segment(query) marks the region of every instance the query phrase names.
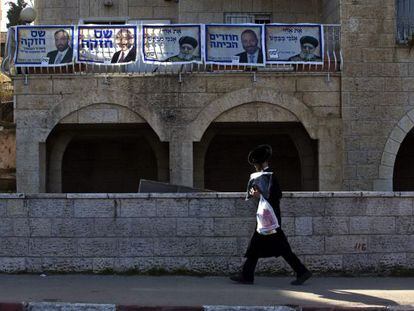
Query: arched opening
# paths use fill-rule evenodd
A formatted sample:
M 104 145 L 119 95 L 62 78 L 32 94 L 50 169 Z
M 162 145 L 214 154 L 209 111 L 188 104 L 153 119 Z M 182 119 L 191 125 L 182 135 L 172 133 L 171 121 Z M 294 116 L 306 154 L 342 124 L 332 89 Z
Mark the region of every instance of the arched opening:
M 414 191 L 414 165 L 413 167 L 414 159 L 414 128 L 406 136 L 401 144 L 397 154 L 394 166 L 393 181 L 393 191 Z
M 116 193 L 137 192 L 140 179 L 146 179 L 162 181 L 168 181 L 168 144 L 160 142 L 157 136 L 147 124 L 81 125 L 66 125 L 58 125 L 47 140 L 48 166 L 48 192 L 101 193 Z M 54 180 L 61 184 L 60 189 L 53 184 Z M 63 143 L 63 137 L 70 137 Z
M 318 170 L 317 159 L 317 142 L 311 139 L 301 124 L 297 122 L 277 123 L 215 123 L 211 124 L 200 142 L 195 144 L 195 185 L 203 188 L 219 191 L 245 191 L 246 184 L 248 176 L 253 170 L 252 166 L 247 163 L 247 155 L 250 150 L 259 144 L 270 144 L 274 151 L 270 162 L 279 179 L 283 191 L 292 191 L 317 190 L 318 179 L 317 174 Z

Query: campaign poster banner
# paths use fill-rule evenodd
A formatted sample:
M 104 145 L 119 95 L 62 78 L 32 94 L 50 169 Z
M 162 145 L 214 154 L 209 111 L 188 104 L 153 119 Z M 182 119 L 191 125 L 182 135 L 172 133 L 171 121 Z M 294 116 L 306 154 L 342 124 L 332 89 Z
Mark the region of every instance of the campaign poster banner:
M 15 59 L 15 66 L 19 67 L 24 66 L 38 66 L 52 67 L 72 64 L 74 59 L 74 26 L 51 25 L 49 26 L 17 26 L 15 35 L 17 44 Z
M 264 66 L 266 61 L 263 49 L 264 43 L 264 30 L 263 25 L 253 24 L 239 24 L 235 25 L 229 24 L 211 24 L 205 26 L 205 58 L 207 64 L 220 64 L 229 65 L 233 64 L 238 65 Z
M 137 27 L 133 25 L 112 26 L 104 25 L 93 25 L 88 26 L 78 26 L 78 45 L 77 62 L 82 63 L 92 63 L 110 65 L 122 65 L 135 62 L 137 53 Z
M 323 26 L 318 24 L 265 24 L 266 42 L 266 57 L 267 63 L 298 64 L 323 64 L 324 47 L 323 32 Z
M 142 55 L 144 62 L 149 63 L 179 64 L 194 63 L 202 63 L 202 38 L 201 25 L 190 25 L 142 25 Z

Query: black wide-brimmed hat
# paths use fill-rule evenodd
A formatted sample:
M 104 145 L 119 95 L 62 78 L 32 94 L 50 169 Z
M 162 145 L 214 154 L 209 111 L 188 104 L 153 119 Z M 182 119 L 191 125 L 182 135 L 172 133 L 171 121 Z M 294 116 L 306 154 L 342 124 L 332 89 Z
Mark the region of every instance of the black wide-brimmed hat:
M 269 160 L 272 155 L 272 149 L 270 145 L 264 144 L 258 146 L 249 152 L 248 158 L 248 162 L 251 164 L 260 164 Z
M 195 38 L 188 36 L 184 36 L 179 39 L 179 44 L 180 46 L 184 44 L 188 44 L 192 46 L 194 48 L 196 48 L 198 44 L 197 40 Z
M 316 48 L 319 44 L 318 40 L 314 37 L 310 36 L 304 36 L 300 38 L 300 44 L 303 44 L 308 43 L 312 45 Z

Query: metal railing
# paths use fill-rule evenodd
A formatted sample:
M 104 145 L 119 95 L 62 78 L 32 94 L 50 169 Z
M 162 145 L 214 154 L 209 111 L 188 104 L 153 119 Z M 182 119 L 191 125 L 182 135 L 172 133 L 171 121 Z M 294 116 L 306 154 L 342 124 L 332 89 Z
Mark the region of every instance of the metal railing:
M 11 76 L 34 74 L 62 74 L 95 75 L 99 74 L 106 75 L 122 74 L 127 75 L 171 75 L 191 73 L 228 73 L 252 71 L 253 72 L 336 72 L 341 71 L 343 62 L 342 54 L 340 45 L 341 39 L 341 29 L 339 24 L 326 24 L 324 27 L 324 39 L 325 45 L 324 60 L 323 64 L 267 64 L 263 67 L 259 67 L 239 64 L 231 65 L 210 65 L 204 64 L 170 65 L 172 64 L 158 65 L 144 63 L 139 56 L 135 63 L 115 66 L 111 65 L 93 64 L 72 64 L 56 67 L 13 67 L 12 57 L 15 44 L 13 34 L 9 34 L 6 47 L 6 55 L 1 66 L 4 73 Z

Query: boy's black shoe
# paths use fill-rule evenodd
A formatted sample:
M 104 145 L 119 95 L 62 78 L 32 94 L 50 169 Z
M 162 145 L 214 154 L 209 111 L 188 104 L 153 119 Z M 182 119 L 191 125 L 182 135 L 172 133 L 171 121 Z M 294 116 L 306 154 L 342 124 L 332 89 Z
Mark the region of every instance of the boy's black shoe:
M 234 275 L 236 276 L 231 276 L 230 279 L 235 282 L 237 282 L 243 284 L 252 284 L 254 283 L 253 280 L 247 280 L 241 275 Z
M 296 280 L 292 281 L 291 284 L 292 285 L 301 285 L 312 276 L 312 274 L 309 270 L 299 276 L 297 276 Z

